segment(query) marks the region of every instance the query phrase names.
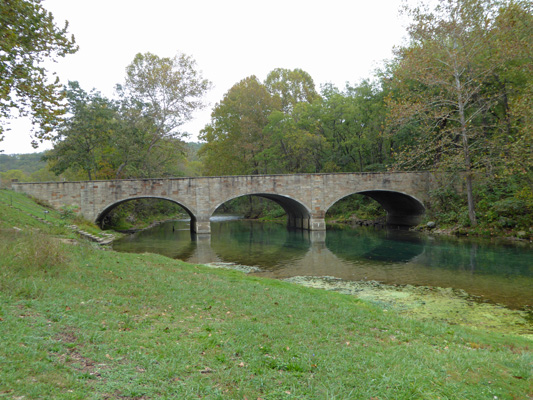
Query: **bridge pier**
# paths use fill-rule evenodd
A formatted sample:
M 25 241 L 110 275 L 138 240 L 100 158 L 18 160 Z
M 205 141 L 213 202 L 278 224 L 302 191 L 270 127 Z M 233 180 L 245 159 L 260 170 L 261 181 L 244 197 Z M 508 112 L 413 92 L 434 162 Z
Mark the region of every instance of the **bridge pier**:
M 200 235 L 207 234 L 207 235 L 211 234 L 211 231 L 210 222 L 209 218 L 191 218 L 190 227 L 191 225 L 191 230 L 197 234 L 202 234 Z
M 307 229 L 311 231 L 325 231 L 326 229 L 326 225 L 325 218 L 317 218 L 311 217 L 309 220 L 309 226 Z
M 293 228 L 306 230 L 313 231 L 321 231 L 326 230 L 326 226 L 325 219 L 323 218 L 303 217 L 291 215 L 289 213 L 287 220 L 287 225 L 289 228 Z

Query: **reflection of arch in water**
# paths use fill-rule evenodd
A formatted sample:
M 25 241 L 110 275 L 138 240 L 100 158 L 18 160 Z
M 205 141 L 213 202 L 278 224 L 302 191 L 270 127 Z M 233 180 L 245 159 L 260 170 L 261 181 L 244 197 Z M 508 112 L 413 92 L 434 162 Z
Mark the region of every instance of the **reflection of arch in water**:
M 189 225 L 189 221 L 179 220 L 171 222 L 167 222 L 122 238 L 113 243 L 113 249 L 120 251 L 124 251 L 140 253 L 150 252 L 164 255 L 170 258 L 186 260 L 194 254 L 196 250 L 196 242 L 192 240 L 193 235 L 190 230 Z M 129 246 L 129 242 L 134 242 L 133 246 Z
M 368 260 L 372 260 L 381 262 L 400 263 L 404 263 L 412 260 L 424 252 L 425 245 L 423 240 L 417 236 L 404 231 L 384 230 L 375 230 L 375 235 L 370 236 L 362 234 L 363 230 L 358 229 L 354 230 L 341 230 L 339 235 L 335 235 L 335 240 L 329 240 L 326 234 L 326 245 L 329 250 L 337 256 L 347 261 Z
M 288 229 L 283 224 L 262 224 L 255 221 L 239 220 L 240 221 L 220 222 L 212 225 L 211 248 L 221 261 L 247 265 L 261 265 L 267 267 L 272 267 L 277 264 L 304 256 L 310 246 L 307 231 Z
M 315 276 L 319 277 L 330 276 L 348 280 L 357 280 L 364 279 L 368 276 L 372 279 L 385 280 L 382 267 L 384 262 L 404 262 L 414 259 L 423 250 L 418 243 L 416 251 L 412 249 L 402 252 L 394 251 L 392 255 L 383 249 L 387 246 L 382 243 L 385 236 L 390 241 L 398 235 L 393 232 L 389 234 L 382 232 L 382 237 L 374 237 L 381 232 L 376 232 L 369 237 L 368 233 L 360 230 L 349 230 L 355 233 L 338 240 L 338 234 L 342 232 L 332 230 L 315 235 L 319 232 L 304 232 L 305 240 L 310 244 L 304 255 L 290 260 L 280 260 L 279 264 L 258 274 L 281 279 L 296 276 Z M 338 246 L 331 246 L 332 242 Z

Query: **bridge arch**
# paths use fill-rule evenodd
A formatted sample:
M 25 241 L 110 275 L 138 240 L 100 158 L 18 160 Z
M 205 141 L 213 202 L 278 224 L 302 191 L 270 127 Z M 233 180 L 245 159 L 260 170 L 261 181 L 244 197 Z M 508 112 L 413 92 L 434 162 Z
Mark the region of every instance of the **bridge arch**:
M 425 208 L 422 202 L 417 198 L 411 195 L 402 192 L 389 190 L 364 190 L 346 194 L 333 201 L 326 207 L 326 211 L 339 201 L 354 194 L 359 194 L 367 196 L 378 202 L 387 212 L 387 224 L 391 225 L 414 226 L 419 224 L 425 212 Z
M 210 216 L 221 206 L 226 202 L 245 196 L 255 196 L 268 199 L 274 202 L 283 208 L 287 215 L 287 226 L 292 228 L 309 229 L 310 223 L 312 216 L 310 209 L 303 203 L 287 195 L 267 193 L 260 193 L 251 192 L 231 196 L 216 204 L 210 211 Z
M 137 196 L 125 198 L 106 205 L 101 211 L 97 212 L 97 216 L 95 220 L 96 223 L 101 226 L 102 223 L 106 215 L 107 215 L 115 208 L 121 204 L 131 201 L 144 199 L 148 199 L 165 200 L 176 204 L 182 207 L 187 213 L 191 219 L 191 223 L 196 220 L 196 216 L 192 208 L 177 200 L 172 198 L 157 196 L 145 196 Z

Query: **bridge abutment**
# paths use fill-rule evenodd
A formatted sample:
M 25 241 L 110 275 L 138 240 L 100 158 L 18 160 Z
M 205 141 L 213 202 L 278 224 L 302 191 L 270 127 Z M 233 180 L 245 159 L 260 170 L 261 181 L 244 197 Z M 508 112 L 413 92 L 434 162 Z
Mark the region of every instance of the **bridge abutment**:
M 324 218 L 315 218 L 311 217 L 309 220 L 309 225 L 307 229 L 311 231 L 322 231 L 326 230 L 326 223 Z

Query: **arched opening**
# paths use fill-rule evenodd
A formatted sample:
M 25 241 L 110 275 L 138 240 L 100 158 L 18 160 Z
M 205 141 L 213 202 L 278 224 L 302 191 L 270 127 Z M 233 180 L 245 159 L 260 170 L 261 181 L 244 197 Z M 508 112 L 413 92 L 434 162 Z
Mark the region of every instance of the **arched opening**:
M 355 204 L 362 205 L 363 209 L 367 213 L 366 217 L 375 217 L 374 221 L 378 223 L 384 222 L 388 225 L 393 226 L 413 226 L 419 224 L 425 212 L 425 208 L 421 201 L 412 196 L 400 192 L 383 190 L 371 190 L 358 192 L 338 200 L 327 209 L 330 215 L 343 209 L 346 205 Z M 368 200 L 362 201 L 357 198 L 356 194 L 366 196 L 376 202 L 373 202 Z M 376 203 L 380 205 L 386 213 L 386 216 L 376 208 Z
M 252 203 L 254 198 L 266 199 L 271 202 L 265 204 L 273 203 L 277 206 L 266 207 L 273 216 L 280 217 L 282 214 L 281 209 L 286 215 L 287 226 L 292 228 L 309 229 L 310 212 L 303 204 L 291 198 L 286 196 L 264 193 L 254 193 L 240 196 L 227 200 L 217 206 L 212 215 L 216 215 L 222 212 L 234 211 L 232 209 L 228 210 L 227 204 L 241 206 L 240 212 L 241 211 L 246 211 L 246 207 Z M 245 216 L 244 212 L 241 214 Z
M 326 219 L 330 223 L 345 223 L 356 226 L 381 225 L 385 225 L 387 213 L 382 205 L 372 198 L 359 193 L 355 193 L 339 200 L 330 207 L 326 214 Z
M 400 192 L 381 190 L 375 190 L 371 191 L 359 192 L 372 198 L 382 205 L 387 212 L 387 225 L 406 226 L 414 226 L 420 223 L 425 213 L 425 208 L 421 201 L 412 196 Z
M 136 230 L 147 226 L 154 222 L 173 219 L 191 218 L 194 221 L 194 216 L 191 211 L 181 204 L 175 201 L 166 198 L 158 197 L 138 197 L 121 200 L 108 206 L 97 216 L 96 223 L 103 229 L 113 229 L 119 231 L 125 231 Z

